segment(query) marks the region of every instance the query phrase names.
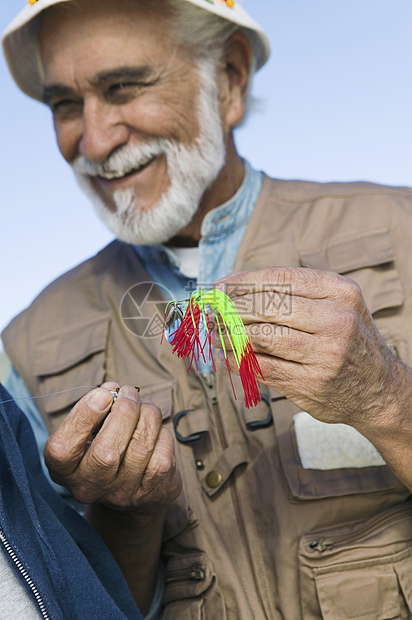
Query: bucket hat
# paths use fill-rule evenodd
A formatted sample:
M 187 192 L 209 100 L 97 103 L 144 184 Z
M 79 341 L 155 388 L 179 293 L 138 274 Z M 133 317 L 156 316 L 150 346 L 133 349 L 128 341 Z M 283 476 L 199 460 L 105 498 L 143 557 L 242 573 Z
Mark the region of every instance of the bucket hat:
M 2 43 L 5 58 L 12 76 L 20 89 L 29 96 L 42 102 L 42 73 L 38 45 L 38 27 L 39 21 L 36 17 L 51 6 L 72 0 L 29 0 L 29 4 L 13 19 L 3 32 Z M 189 3 L 249 30 L 255 38 L 257 45 L 256 64 L 258 69 L 267 61 L 270 51 L 268 40 L 262 29 L 240 5 L 236 0 L 185 0 Z

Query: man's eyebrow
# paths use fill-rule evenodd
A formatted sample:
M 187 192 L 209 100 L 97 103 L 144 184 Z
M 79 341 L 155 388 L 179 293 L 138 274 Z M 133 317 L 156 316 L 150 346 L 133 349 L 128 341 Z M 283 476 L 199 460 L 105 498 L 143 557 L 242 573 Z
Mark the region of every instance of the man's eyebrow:
M 104 86 L 106 83 L 118 80 L 128 80 L 132 79 L 137 80 L 146 80 L 149 78 L 157 77 L 157 75 L 152 67 L 148 66 L 124 66 L 112 70 L 108 70 L 99 73 L 89 82 L 93 85 L 100 86 Z
M 52 85 L 44 87 L 42 96 L 44 104 L 48 104 L 53 97 L 62 97 L 72 94 L 72 90 L 68 87 L 60 84 L 52 84 Z
M 118 80 L 131 80 L 129 79 L 140 80 L 155 79 L 158 77 L 158 73 L 150 66 L 124 66 L 112 70 L 102 71 L 90 80 L 90 84 L 94 86 L 103 86 L 111 82 Z M 51 84 L 53 85 L 43 87 L 43 102 L 48 104 L 52 98 L 57 97 L 67 96 L 73 93 L 72 89 L 62 84 Z

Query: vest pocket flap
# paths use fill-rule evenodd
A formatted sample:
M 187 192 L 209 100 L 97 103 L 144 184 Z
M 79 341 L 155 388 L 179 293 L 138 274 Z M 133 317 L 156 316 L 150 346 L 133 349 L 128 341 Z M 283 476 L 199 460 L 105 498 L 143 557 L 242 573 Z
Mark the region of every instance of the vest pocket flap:
M 345 239 L 331 243 L 320 250 L 309 252 L 302 252 L 300 256 L 302 266 L 331 271 L 344 274 L 354 270 L 386 264 L 395 260 L 395 255 L 388 229 L 375 232 Z
M 167 564 L 165 578 L 165 589 L 164 602 L 166 605 L 175 601 L 199 597 L 210 588 L 216 577 L 211 561 L 207 555 L 203 553 L 197 553 L 195 554 L 189 554 L 182 557 L 174 557 L 170 559 Z
M 34 371 L 37 376 L 54 375 L 62 372 L 72 367 L 82 361 L 95 354 L 105 350 L 109 323 L 109 315 L 103 315 L 103 316 L 83 324 L 70 327 L 55 334 L 49 335 L 41 339 L 37 343 L 34 364 Z
M 390 618 L 400 618 L 400 607 L 397 578 L 393 568 L 387 565 L 378 565 L 372 568 L 363 567 L 346 571 L 330 572 L 316 572 L 316 588 L 323 619 L 328 620 L 386 620 Z
M 412 565 L 412 552 L 411 548 L 412 532 L 411 518 L 412 508 L 409 502 L 391 508 L 368 520 L 355 522 L 307 534 L 301 539 L 299 547 L 299 558 L 301 577 L 301 599 L 307 607 L 303 609 L 305 620 L 316 619 L 320 617 L 318 606 L 321 610 L 321 616 L 326 620 L 386 620 L 390 618 L 407 618 L 411 603 L 411 588 L 402 586 L 402 580 L 409 584 Z
M 156 385 L 141 387 L 140 396 L 142 400 L 147 400 L 153 402 L 161 411 L 163 420 L 164 420 L 170 417 L 172 412 L 172 397 L 174 381 L 166 381 L 168 382 L 163 382 Z
M 39 389 L 41 393 L 41 407 L 48 417 L 45 421 L 50 432 L 55 431 L 65 416 L 78 400 L 95 387 L 101 385 L 105 379 L 105 362 L 106 356 L 104 351 L 90 356 L 80 364 L 76 365 L 61 373 L 46 375 L 39 377 Z
M 239 466 L 248 463 L 249 459 L 247 455 L 246 449 L 243 444 L 233 444 L 224 451 L 212 467 L 206 469 L 201 484 L 203 489 L 209 496 L 213 496 L 219 491 L 229 478 L 234 470 Z
M 399 307 L 404 301 L 404 295 L 400 277 L 395 265 L 395 253 L 393 249 L 389 231 L 385 230 L 366 234 L 333 242 L 318 251 L 301 253 L 301 264 L 306 267 L 333 271 L 351 278 L 360 286 L 367 305 L 372 314 L 381 310 Z
M 104 314 L 95 319 L 48 336 L 41 339 L 37 342 L 34 363 L 34 371 L 38 378 L 38 386 L 41 397 L 41 409 L 49 417 L 45 420 L 50 432 L 55 430 L 72 406 L 83 396 L 94 387 L 101 384 L 105 378 L 106 343 L 109 324 L 109 314 Z
M 411 578 L 412 572 L 412 554 L 408 553 L 406 556 L 395 564 L 395 571 L 397 575 L 403 594 L 408 605 L 408 610 L 410 615 L 412 616 L 412 582 Z
M 298 441 L 295 428 L 296 419 L 302 414 L 294 404 L 286 400 L 279 400 L 273 406 L 273 417 L 279 452 L 283 473 L 293 497 L 302 500 L 311 500 L 388 491 L 398 492 L 405 488 L 386 465 L 380 465 L 377 459 L 373 467 L 370 463 L 357 463 L 364 466 L 354 467 L 353 457 L 350 453 L 360 448 L 356 437 L 353 445 L 353 438 L 345 436 L 346 450 L 341 454 L 339 463 L 340 467 L 332 468 L 330 464 L 323 468 L 315 469 L 321 465 L 313 461 L 322 459 L 322 454 L 314 454 L 320 444 L 325 443 L 325 456 L 329 449 L 333 459 L 340 449 L 339 440 L 340 434 L 335 435 L 333 426 L 325 426 L 321 423 L 313 422 L 317 432 L 310 438 L 311 431 L 306 426 L 301 430 L 305 440 L 299 452 Z M 329 432 L 323 435 L 319 432 L 323 428 Z M 370 460 L 375 457 L 372 453 Z

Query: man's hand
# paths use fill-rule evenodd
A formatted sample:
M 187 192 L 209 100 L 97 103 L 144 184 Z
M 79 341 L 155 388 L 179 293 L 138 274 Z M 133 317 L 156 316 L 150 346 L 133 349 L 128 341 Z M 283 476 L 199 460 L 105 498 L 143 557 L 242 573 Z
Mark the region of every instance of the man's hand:
M 109 382 L 90 392 L 78 402 L 69 415 L 48 441 L 45 450 L 45 460 L 53 479 L 68 488 L 78 501 L 89 504 L 86 517 L 106 543 L 128 582 L 131 592 L 144 615 L 148 611 L 157 582 L 165 506 L 177 497 L 182 486 L 180 474 L 176 468 L 173 438 L 169 431 L 162 427 L 162 416 L 160 411 L 153 403 L 141 401 L 137 390 L 129 386 L 122 387 L 113 405 L 113 397 L 109 390 L 119 389 L 118 383 Z
M 48 441 L 45 450 L 45 460 L 54 481 L 68 488 L 76 499 L 85 504 L 102 503 L 109 507 L 143 513 L 149 513 L 165 506 L 177 497 L 181 489 L 181 478 L 176 468 L 173 438 L 169 431 L 162 427 L 161 411 L 152 403 L 141 401 L 137 389 L 129 386 L 122 387 L 112 408 L 113 399 L 109 390 L 119 388 L 118 384 L 112 382 L 95 389 L 82 398 Z
M 257 356 L 266 383 L 321 421 L 332 423 L 346 423 L 358 428 L 362 432 L 372 426 L 386 423 L 407 384 L 409 391 L 412 380 L 412 373 L 388 349 L 379 334 L 357 284 L 351 280 L 331 272 L 281 267 L 237 274 L 220 280 L 218 286 L 230 296 L 238 308 Z M 232 353 L 228 356 L 232 370 L 237 372 Z M 214 338 L 214 345 L 219 346 L 218 339 Z

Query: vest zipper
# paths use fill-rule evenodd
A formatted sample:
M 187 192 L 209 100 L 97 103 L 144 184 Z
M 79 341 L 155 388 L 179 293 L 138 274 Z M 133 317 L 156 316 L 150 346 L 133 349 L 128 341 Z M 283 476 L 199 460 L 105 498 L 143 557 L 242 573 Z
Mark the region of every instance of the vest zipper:
M 47 611 L 43 600 L 35 585 L 7 539 L 2 529 L 0 527 L 0 540 L 9 556 L 12 560 L 14 564 L 30 589 L 37 603 L 40 612 L 44 620 L 52 620 Z
M 216 381 L 215 374 L 211 373 L 207 374 L 201 373 L 207 388 L 208 395 L 211 401 L 212 405 L 218 405 L 217 391 L 216 386 Z M 220 439 L 224 441 L 222 442 L 226 445 L 223 435 L 223 429 L 221 428 L 221 424 L 218 425 L 220 426 L 219 431 Z
M 234 485 L 231 485 L 231 494 L 235 509 L 235 513 L 241 537 L 242 546 L 248 559 L 249 567 L 252 572 L 255 590 L 261 609 L 265 609 L 258 584 L 259 584 L 254 566 L 252 554 L 247 540 L 246 529 L 242 516 L 240 505 Z M 216 374 L 213 372 L 208 374 L 200 373 L 206 385 L 208 396 L 211 402 L 212 410 L 220 441 L 224 451 L 228 446 L 221 418 L 220 408 L 217 394 L 216 381 Z
M 335 550 L 340 548 L 362 540 L 384 528 L 387 524 L 399 521 L 403 515 L 407 513 L 411 514 L 412 510 L 412 506 L 408 505 L 387 514 L 381 517 L 377 517 L 367 525 L 353 533 L 343 536 L 338 535 L 325 537 L 320 537 L 314 540 L 312 539 L 308 544 L 310 548 L 321 553 L 334 549 Z
M 330 550 L 334 548 L 334 543 L 331 539 L 322 538 L 314 541 L 309 544 L 310 548 L 322 553 L 327 550 Z
M 193 581 L 204 581 L 206 573 L 204 566 L 199 561 L 186 568 L 171 571 L 169 575 L 165 578 L 165 583 L 170 583 L 190 580 Z

